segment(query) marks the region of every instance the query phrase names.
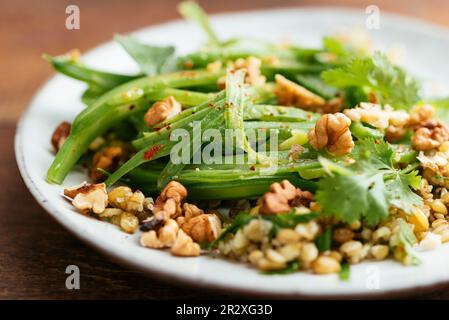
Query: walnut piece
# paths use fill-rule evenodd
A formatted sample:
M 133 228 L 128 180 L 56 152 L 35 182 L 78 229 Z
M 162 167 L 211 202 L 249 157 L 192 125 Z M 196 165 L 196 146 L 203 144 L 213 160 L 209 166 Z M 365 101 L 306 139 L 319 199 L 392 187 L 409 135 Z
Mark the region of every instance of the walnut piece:
M 234 65 L 234 69 L 246 69 L 245 83 L 246 83 L 252 86 L 263 85 L 266 81 L 265 76 L 261 75 L 260 66 L 261 68 L 261 60 L 255 57 L 250 56 L 249 58 L 243 59 L 241 58 L 235 61 Z
M 404 137 L 407 132 L 407 127 L 403 126 L 401 126 L 389 125 L 385 132 L 385 137 L 386 141 L 391 142 L 391 143 L 396 141 Z
M 361 121 L 366 123 L 376 128 L 381 129 L 386 129 L 389 125 L 393 125 L 397 127 L 401 126 L 405 126 L 409 121 L 410 117 L 408 113 L 404 111 L 400 110 L 396 111 L 389 106 L 385 106 L 383 110 L 379 104 L 367 103 L 360 103 L 360 106 L 355 108 L 345 110 L 344 114 L 353 121 Z
M 412 144 L 414 149 L 420 151 L 428 151 L 439 147 L 444 142 L 449 140 L 449 128 L 440 121 L 436 120 L 428 120 L 423 126 L 418 128 L 414 133 L 412 137 Z
M 165 221 L 170 218 L 175 218 L 182 213 L 181 207 L 181 203 L 187 195 L 187 191 L 183 185 L 175 181 L 170 181 L 166 186 L 156 200 L 153 209 L 153 213 L 155 218 L 164 220 Z
M 151 230 L 142 234 L 140 241 L 141 244 L 146 247 L 159 249 L 157 248 L 171 247 L 175 242 L 179 228 L 177 223 L 173 219 L 169 219 L 157 232 L 155 230 Z
M 434 116 L 435 110 L 433 106 L 426 104 L 424 105 L 416 106 L 411 109 L 410 113 L 410 117 L 408 125 L 413 128 L 414 127 L 419 127 L 424 126 L 425 123 L 431 120 Z
M 158 231 L 158 236 L 160 241 L 167 247 L 171 247 L 175 241 L 177 233 L 179 229 L 179 227 L 175 220 L 171 219 L 170 219 L 168 220 L 167 220 L 163 227 L 161 227 Z
M 141 235 L 140 241 L 140 244 L 145 247 L 156 249 L 160 249 L 164 247 L 162 243 L 158 238 L 156 231 L 152 230 L 145 232 Z
M 154 103 L 150 109 L 145 113 L 144 120 L 149 126 L 153 126 L 171 118 L 178 114 L 182 111 L 182 107 L 180 103 L 176 101 L 173 96 L 170 96 L 165 99 L 161 101 Z
M 313 128 L 309 132 L 309 142 L 315 150 L 320 150 L 327 146 L 328 152 L 336 156 L 339 156 L 347 154 L 351 152 L 354 146 L 351 133 L 349 129 L 351 122 L 349 118 L 342 113 L 338 113 L 334 114 L 328 114 L 322 115 Z
M 70 133 L 71 128 L 71 124 L 68 122 L 63 122 L 58 125 L 58 126 L 53 133 L 51 139 L 51 143 L 53 147 L 56 152 L 61 148 L 63 144 L 66 140 Z
M 183 206 L 183 212 L 185 220 L 188 220 L 194 217 L 204 214 L 204 211 L 195 205 L 187 203 L 184 203 Z
M 265 193 L 261 200 L 261 204 L 259 208 L 259 212 L 263 214 L 272 214 L 285 213 L 289 212 L 292 206 L 301 205 L 308 205 L 312 199 L 312 194 L 307 191 L 303 191 L 293 185 L 287 180 L 284 180 L 279 183 L 275 183 L 271 184 L 269 192 Z M 304 199 L 308 199 L 307 201 Z
M 83 213 L 86 213 L 90 210 L 97 214 L 103 213 L 108 203 L 108 198 L 106 190 L 106 187 L 104 183 L 96 184 L 89 184 L 85 182 L 78 186 L 68 188 L 64 189 L 64 195 L 72 199 L 73 206 Z
M 407 131 L 407 128 L 410 120 L 410 116 L 407 112 L 400 110 L 395 111 L 391 107 L 387 105 L 383 108 L 378 104 L 372 103 L 360 103 L 360 106 L 355 108 L 345 110 L 343 113 L 353 121 L 361 121 L 381 130 L 385 130 L 386 139 L 391 142 L 395 141 L 403 137 Z
M 214 214 L 201 214 L 187 220 L 182 226 L 182 230 L 188 235 L 196 242 L 200 243 L 205 242 L 211 242 L 217 238 L 221 231 L 221 222 L 218 216 Z
M 261 64 L 261 60 L 255 57 L 251 56 L 246 59 L 240 58 L 235 61 L 228 64 L 228 69 L 235 70 L 246 70 L 245 76 L 244 83 L 248 84 L 252 86 L 263 85 L 266 81 L 266 77 L 262 75 L 260 70 Z M 221 77 L 218 81 L 218 87 L 224 90 L 225 86 L 226 77 Z M 207 65 L 208 69 L 214 67 Z
M 123 155 L 123 149 L 118 146 L 109 146 L 98 152 L 93 155 L 92 162 L 92 166 L 90 175 L 93 181 L 97 182 L 103 180 L 104 176 L 101 172 L 97 171 L 97 168 L 102 169 L 106 171 L 112 171 L 117 166 L 119 161 Z
M 178 232 L 176 239 L 171 249 L 171 253 L 178 256 L 182 256 L 186 257 L 191 256 L 199 256 L 200 254 L 200 247 L 197 243 L 193 242 L 192 238 L 185 233 L 181 228 Z

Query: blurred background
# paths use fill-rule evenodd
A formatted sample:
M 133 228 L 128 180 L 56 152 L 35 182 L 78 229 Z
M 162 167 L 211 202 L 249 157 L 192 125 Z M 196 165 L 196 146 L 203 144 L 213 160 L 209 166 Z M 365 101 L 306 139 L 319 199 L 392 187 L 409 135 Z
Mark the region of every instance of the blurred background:
M 0 179 L 3 183 L 0 201 L 0 298 L 52 299 L 73 298 L 194 298 L 217 297 L 206 292 L 185 288 L 180 288 L 145 277 L 141 274 L 121 267 L 86 246 L 53 221 L 37 204 L 24 186 L 15 163 L 13 140 L 17 121 L 35 91 L 54 73 L 50 66 L 40 58 L 43 52 L 60 54 L 77 47 L 83 52 L 102 42 L 110 40 L 113 33 L 126 33 L 142 27 L 180 18 L 175 9 L 179 1 L 173 0 L 0 0 L 0 61 L 2 66 L 0 76 Z M 368 5 L 377 5 L 382 12 L 391 12 L 419 18 L 449 27 L 449 0 L 443 0 L 222 0 L 198 0 L 209 14 L 227 12 L 293 6 L 338 6 L 351 7 L 364 11 Z M 65 289 L 65 266 L 76 263 L 82 271 L 82 290 L 78 292 Z M 81 12 L 81 30 L 67 30 L 65 26 L 66 15 L 65 10 L 68 5 L 77 5 Z M 449 290 L 433 293 L 425 298 L 449 298 Z

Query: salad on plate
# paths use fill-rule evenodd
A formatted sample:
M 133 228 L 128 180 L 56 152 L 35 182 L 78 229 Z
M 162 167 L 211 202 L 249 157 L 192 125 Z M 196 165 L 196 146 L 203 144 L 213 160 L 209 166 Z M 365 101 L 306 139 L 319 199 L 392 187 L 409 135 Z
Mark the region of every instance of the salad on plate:
M 321 48 L 310 48 L 288 43 L 274 43 L 251 39 L 220 39 L 210 25 L 207 16 L 195 2 L 186 1 L 179 6 L 180 14 L 200 25 L 208 40 L 198 51 L 179 57 L 174 47 L 148 45 L 128 36 L 116 35 L 115 39 L 140 67 L 140 74 L 126 75 L 97 70 L 83 64 L 76 49 L 62 56 L 44 56 L 58 72 L 86 83 L 87 87 L 81 98 L 86 107 L 71 123 L 63 122 L 56 128 L 50 140 L 57 154 L 47 174 L 48 183 L 61 184 L 75 166 L 85 167 L 89 182 L 64 188 L 64 195 L 79 213 L 114 224 L 127 233 L 141 232 L 140 245 L 155 250 L 164 250 L 179 257 L 192 257 L 207 254 L 245 263 L 267 274 L 282 274 L 304 271 L 319 274 L 337 273 L 343 280 L 349 278 L 349 266 L 367 260 L 394 259 L 405 265 L 420 264 L 414 250 L 429 250 L 449 241 L 448 207 L 449 203 L 449 154 L 448 99 L 423 97 L 419 81 L 393 63 L 387 54 L 373 50 L 366 42 L 358 43 L 342 35 L 323 37 Z

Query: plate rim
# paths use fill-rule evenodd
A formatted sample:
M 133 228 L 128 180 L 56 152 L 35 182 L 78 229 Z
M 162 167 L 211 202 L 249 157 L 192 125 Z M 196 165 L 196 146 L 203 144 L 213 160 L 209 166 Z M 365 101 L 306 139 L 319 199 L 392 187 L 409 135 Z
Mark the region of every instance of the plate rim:
M 85 235 L 78 229 L 71 228 L 68 222 L 59 214 L 59 210 L 51 205 L 51 201 L 42 194 L 27 169 L 25 162 L 25 154 L 23 148 L 23 124 L 28 117 L 31 107 L 37 99 L 40 93 L 56 79 L 58 75 L 54 74 L 48 78 L 33 93 L 17 124 L 14 140 L 14 148 L 16 161 L 22 178 L 27 188 L 41 207 L 56 221 L 77 238 L 96 250 L 122 265 L 141 272 L 149 277 L 179 286 L 183 286 L 211 291 L 217 291 L 225 293 L 233 293 L 243 296 L 278 298 L 291 298 L 314 299 L 321 298 L 328 299 L 332 298 L 343 299 L 354 298 L 358 299 L 402 297 L 420 294 L 444 288 L 449 286 L 449 279 L 442 281 L 436 281 L 426 284 L 395 289 L 379 290 L 373 290 L 365 292 L 355 292 L 346 294 L 334 293 L 330 294 L 289 292 L 269 292 L 261 289 L 230 286 L 209 281 L 196 282 L 194 278 L 183 278 L 181 274 L 166 271 L 162 268 L 145 267 L 139 263 L 129 260 L 106 246 Z M 217 18 L 239 15 L 265 13 L 275 11 L 279 12 L 291 10 L 302 11 L 319 11 L 334 10 L 345 13 L 353 13 L 361 11 L 352 7 L 322 6 L 288 6 L 286 7 L 226 12 L 210 15 L 212 21 Z M 408 22 L 413 24 L 414 28 L 425 29 L 425 32 L 437 33 L 439 37 L 446 38 L 449 42 L 449 28 L 438 24 L 414 17 L 410 17 L 396 13 L 387 12 L 381 13 L 396 21 Z M 126 34 L 136 34 L 143 33 L 154 28 L 177 24 L 183 20 L 175 19 L 143 27 Z M 110 40 L 98 44 L 85 52 L 82 56 L 88 56 L 105 46 L 109 45 L 114 42 Z

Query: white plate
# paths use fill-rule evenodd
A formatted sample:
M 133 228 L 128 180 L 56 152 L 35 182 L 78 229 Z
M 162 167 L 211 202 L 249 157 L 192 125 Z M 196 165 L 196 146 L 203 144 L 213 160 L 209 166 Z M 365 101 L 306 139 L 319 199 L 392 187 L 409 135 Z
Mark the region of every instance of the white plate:
M 138 243 L 138 234 L 128 235 L 120 231 L 113 225 L 87 218 L 75 212 L 69 203 L 61 197 L 62 186 L 48 184 L 45 180 L 46 171 L 55 156 L 51 153 L 50 138 L 53 130 L 63 120 L 71 121 L 83 107 L 79 98 L 85 85 L 58 74 L 46 83 L 36 94 L 19 124 L 16 137 L 16 156 L 19 167 L 26 184 L 39 203 L 60 223 L 81 239 L 118 260 L 151 276 L 167 279 L 173 282 L 256 295 L 267 295 L 281 297 L 316 297 L 367 296 L 403 293 L 415 293 L 417 288 L 432 287 L 449 281 L 449 246 L 445 245 L 433 251 L 420 254 L 423 264 L 417 267 L 405 267 L 393 261 L 367 262 L 351 267 L 351 281 L 341 282 L 336 275 L 318 276 L 301 272 L 291 275 L 271 276 L 263 275 L 243 265 L 205 256 L 197 258 L 175 258 L 166 252 L 142 248 Z M 213 25 L 221 37 L 246 36 L 278 41 L 286 40 L 307 46 L 318 46 L 323 35 L 330 34 L 341 28 L 364 28 L 366 15 L 363 11 L 323 8 L 290 9 L 248 12 L 213 16 Z M 434 79 L 441 83 L 449 83 L 449 64 L 446 59 L 449 48 L 449 33 L 445 30 L 422 22 L 402 17 L 381 14 L 381 29 L 370 31 L 371 37 L 385 49 L 401 44 L 407 48 L 408 56 L 406 64 L 407 68 L 423 79 Z M 198 28 L 184 21 L 177 21 L 140 30 L 134 34 L 141 40 L 157 44 L 175 44 L 180 54 L 195 50 L 204 39 Z M 116 44 L 109 42 L 91 51 L 84 57 L 86 62 L 96 67 L 119 72 L 135 72 L 137 67 Z M 82 172 L 72 172 L 65 181 L 66 186 L 79 183 L 86 178 Z

